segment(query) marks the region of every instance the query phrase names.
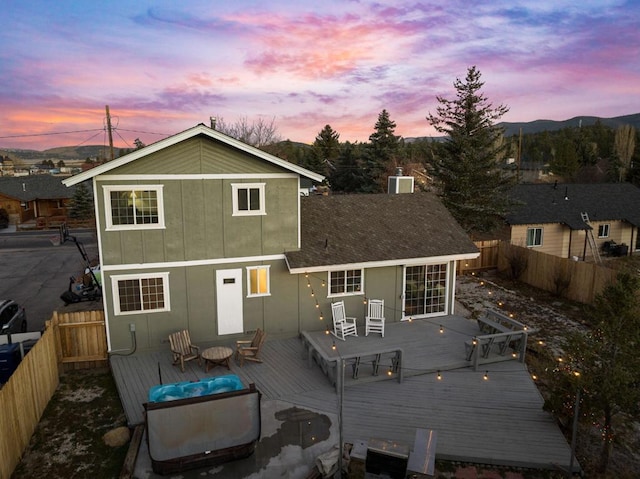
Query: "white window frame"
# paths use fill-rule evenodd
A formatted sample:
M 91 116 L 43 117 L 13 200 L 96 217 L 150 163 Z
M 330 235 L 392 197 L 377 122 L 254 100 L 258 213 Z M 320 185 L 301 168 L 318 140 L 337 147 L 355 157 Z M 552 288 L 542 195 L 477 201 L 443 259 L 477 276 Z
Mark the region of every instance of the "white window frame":
M 265 183 L 231 183 L 232 190 L 232 194 L 233 216 L 251 216 L 266 215 L 265 198 Z M 259 209 L 255 210 L 239 210 L 238 195 L 239 190 L 248 190 L 250 189 L 258 189 L 259 193 L 259 203 L 260 201 Z
M 543 244 L 543 236 L 544 232 L 542 227 L 529 227 L 528 229 L 527 227 L 526 240 L 526 244 L 528 248 L 541 247 Z M 534 243 L 530 244 L 529 243 L 529 236 L 530 236 L 529 232 L 533 230 L 540 230 L 540 235 L 539 244 Z M 534 238 L 533 238 L 535 241 L 535 234 L 534 232 Z
M 608 238 L 610 235 L 610 224 L 606 223 L 607 224 L 600 224 L 598 227 L 598 238 Z M 601 234 L 601 230 L 604 233 L 606 234 Z
M 247 273 L 247 297 L 258 297 L 269 296 L 271 295 L 270 288 L 270 265 L 262 265 L 258 266 L 254 266 L 246 267 Z M 251 286 L 251 271 L 259 271 L 261 270 L 266 270 L 266 290 L 264 293 L 258 292 L 253 292 Z M 257 277 L 258 281 L 260 277 L 259 272 Z
M 337 270 L 329 271 L 327 281 L 327 298 L 336 297 L 353 296 L 360 295 L 364 295 L 364 269 L 360 268 L 350 268 L 352 269 Z M 356 291 L 347 291 L 347 271 L 360 271 L 360 289 Z M 344 273 L 344 281 L 342 291 L 337 293 L 332 293 L 331 289 L 332 287 L 331 277 L 332 273 Z
M 120 230 L 160 229 L 165 229 L 165 224 L 163 198 L 163 185 L 103 185 L 104 204 L 106 228 L 107 231 Z M 156 192 L 158 215 L 158 223 L 119 224 L 114 226 L 113 221 L 111 207 L 111 192 L 115 192 L 128 191 L 132 192 L 137 190 L 154 191 Z
M 127 274 L 123 275 L 115 275 L 111 276 L 111 282 L 113 299 L 114 315 L 125 315 L 142 314 L 166 311 L 170 311 L 169 276 L 169 272 L 159 272 L 157 273 Z M 148 309 L 144 309 L 144 301 L 141 300 L 141 305 L 142 309 L 134 311 L 121 311 L 120 306 L 120 300 L 118 284 L 119 281 L 128 280 L 138 280 L 147 279 L 150 278 L 157 278 L 162 279 L 163 290 L 164 294 L 164 308 Z

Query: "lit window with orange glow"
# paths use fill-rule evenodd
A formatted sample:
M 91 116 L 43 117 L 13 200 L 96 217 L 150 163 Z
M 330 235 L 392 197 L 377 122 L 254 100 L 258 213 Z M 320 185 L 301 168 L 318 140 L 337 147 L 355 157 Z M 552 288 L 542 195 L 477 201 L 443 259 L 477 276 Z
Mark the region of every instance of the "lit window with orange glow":
M 247 267 L 247 297 L 266 296 L 270 295 L 270 277 L 269 272 L 270 266 L 257 266 L 253 267 Z

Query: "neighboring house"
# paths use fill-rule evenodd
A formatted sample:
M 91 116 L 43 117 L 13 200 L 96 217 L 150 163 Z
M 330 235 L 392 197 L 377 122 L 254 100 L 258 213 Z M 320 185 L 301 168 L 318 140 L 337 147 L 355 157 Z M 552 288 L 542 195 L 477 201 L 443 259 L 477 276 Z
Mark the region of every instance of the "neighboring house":
M 61 178 L 48 175 L 33 175 L 31 176 L 14 176 L 0 177 L 0 207 L 7 210 L 13 223 L 19 224 L 40 218 L 44 218 L 56 216 L 66 216 L 68 206 L 76 188 L 67 188 L 61 184 Z
M 425 194 L 300 197 L 301 180 L 323 181 L 322 176 L 268 154 L 203 125 L 197 126 L 63 181 L 68 187 L 92 178 L 94 185 L 109 351 L 125 351 L 131 347 L 131 331 L 135 331 L 138 350 L 166 348 L 167 336 L 174 331 L 188 328 L 195 342 L 231 342 L 247 332 L 262 328 L 271 336 L 292 336 L 304 330 L 322 330 L 332 325 L 330 302 L 344 299 L 348 315 L 357 316 L 362 326 L 365 298 L 374 297 L 386 300 L 388 321 L 452 314 L 453 308 L 456 260 L 477 257 L 478 250 L 435 196 Z
M 618 247 L 613 250 L 618 254 L 629 254 L 640 249 L 638 230 L 640 223 L 640 189 L 629 183 L 594 183 L 592 184 L 521 184 L 514 187 L 511 195 L 518 203 L 507 217 L 507 222 L 510 227 L 510 240 L 512 244 L 534 248 L 542 252 L 566 258 L 576 257 L 583 259 L 593 256 L 587 236 L 589 229 L 592 233 L 599 252 L 613 244 Z M 589 225 L 582 218 L 588 218 Z

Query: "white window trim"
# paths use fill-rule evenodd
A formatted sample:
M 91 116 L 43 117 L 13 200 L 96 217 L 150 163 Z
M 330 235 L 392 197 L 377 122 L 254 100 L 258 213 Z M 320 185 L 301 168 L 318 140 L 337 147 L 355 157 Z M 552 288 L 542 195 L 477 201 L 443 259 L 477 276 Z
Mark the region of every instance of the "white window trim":
M 604 224 L 600 224 L 598 227 L 598 233 L 600 232 L 600 228 L 606 230 L 606 234 L 604 235 L 602 235 L 598 234 L 598 238 L 608 238 L 610 235 L 610 224 L 606 223 Z
M 232 183 L 232 194 L 233 216 L 253 216 L 266 215 L 265 198 L 265 187 L 266 183 Z M 238 190 L 242 189 L 259 189 L 260 210 L 239 210 L 238 199 Z
M 142 314 L 166 311 L 170 311 L 169 276 L 169 272 L 160 272 L 156 273 L 129 274 L 123 275 L 115 275 L 111 276 L 112 295 L 113 299 L 114 315 L 125 315 Z M 164 308 L 152 309 L 147 310 L 143 309 L 136 311 L 121 311 L 120 306 L 118 282 L 122 280 L 137 280 L 146 279 L 149 278 L 162 278 L 164 297 Z
M 127 230 L 154 229 L 165 229 L 165 224 L 163 198 L 163 185 L 104 185 L 103 188 L 106 231 Z M 156 191 L 158 211 L 158 223 L 154 224 L 153 223 L 118 225 L 113 224 L 111 212 L 111 192 L 118 191 L 133 191 L 136 190 L 145 190 Z
M 364 295 L 364 284 L 365 282 L 364 269 L 360 268 L 351 268 L 347 269 L 338 269 L 327 272 L 327 298 L 333 298 L 340 297 Z M 360 291 L 348 292 L 346 290 L 346 271 L 351 271 L 354 270 L 360 270 Z M 341 293 L 331 293 L 331 273 L 335 272 L 341 272 L 345 273 L 345 292 Z
M 261 265 L 259 266 L 254 266 L 246 267 L 247 273 L 247 298 L 254 297 L 262 297 L 271 295 L 270 286 L 270 265 Z M 267 293 L 254 293 L 256 294 L 251 293 L 251 286 L 250 271 L 255 270 L 260 270 L 262 269 L 268 270 L 267 271 L 266 279 L 267 283 L 266 288 Z
M 526 234 L 525 241 L 528 242 L 529 236 L 529 231 L 532 230 L 540 230 L 540 243 L 538 244 L 530 244 L 532 245 L 527 244 L 528 249 L 529 248 L 533 248 L 542 247 L 543 245 L 544 229 L 541 227 L 528 227 L 527 230 Z

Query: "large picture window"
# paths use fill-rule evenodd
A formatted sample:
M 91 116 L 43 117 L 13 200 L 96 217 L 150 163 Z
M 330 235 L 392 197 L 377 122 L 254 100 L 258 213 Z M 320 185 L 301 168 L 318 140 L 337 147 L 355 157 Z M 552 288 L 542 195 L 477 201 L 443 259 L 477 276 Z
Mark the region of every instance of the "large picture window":
M 241 216 L 262 215 L 266 214 L 265 205 L 265 183 L 241 183 L 239 184 L 232 184 L 233 206 L 233 216 Z
M 106 219 L 106 229 L 141 229 L 164 228 L 164 220 L 162 194 L 162 185 L 126 186 L 110 186 L 104 186 Z
M 537 247 L 542 246 L 543 229 L 539 227 L 532 228 L 527 228 L 527 247 Z
M 170 309 L 169 304 L 168 273 L 156 273 L 152 274 L 132 275 L 116 275 L 111 277 L 114 302 L 114 306 L 115 314 L 133 314 L 143 312 L 153 312 L 166 311 Z
M 329 296 L 333 296 L 351 294 L 358 294 L 362 292 L 362 279 L 363 275 L 361 269 L 354 270 L 334 271 L 329 273 Z
M 269 274 L 270 266 L 259 266 L 255 267 L 247 267 L 247 297 L 266 296 L 270 294 L 270 281 Z
M 411 266 L 407 266 L 405 272 L 405 288 L 404 317 L 434 315 L 440 315 L 447 312 L 447 274 L 448 272 L 447 263 L 442 264 Z

